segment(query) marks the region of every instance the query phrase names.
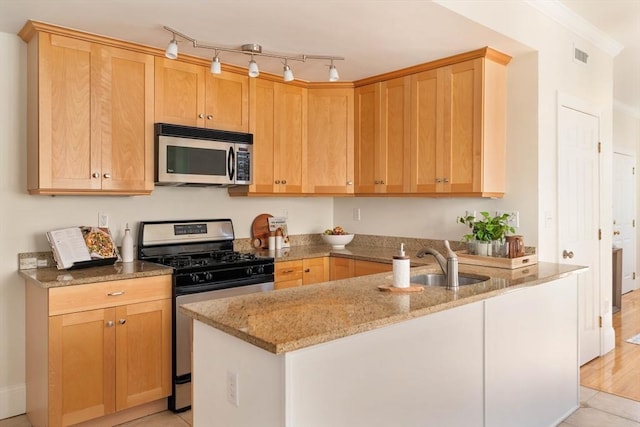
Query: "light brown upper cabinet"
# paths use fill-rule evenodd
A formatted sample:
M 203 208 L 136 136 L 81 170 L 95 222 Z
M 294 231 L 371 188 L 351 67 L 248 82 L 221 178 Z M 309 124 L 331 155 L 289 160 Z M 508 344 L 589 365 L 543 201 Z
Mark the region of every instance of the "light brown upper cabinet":
M 149 194 L 153 189 L 153 56 L 63 35 L 42 31 L 38 25 L 29 22 L 19 34 L 28 44 L 28 80 L 27 181 L 29 194 L 120 194 L 124 195 Z
M 411 135 L 411 193 L 430 194 L 499 197 L 504 196 L 505 182 L 505 123 L 506 101 L 506 68 L 504 63 L 495 62 L 489 58 L 478 58 L 418 73 L 412 76 Z
M 243 132 L 248 132 L 249 126 L 249 80 L 248 76 L 226 71 L 218 75 L 212 74 L 206 67 L 192 63 L 168 59 L 163 57 L 157 57 L 155 63 L 155 114 L 156 122 L 160 122 Z
M 361 87 L 356 90 L 356 116 L 355 154 L 356 194 L 383 193 L 388 194 L 409 192 L 410 105 L 411 97 L 410 77 L 406 76 Z
M 342 194 L 352 194 L 354 190 L 354 93 L 353 88 L 310 88 L 308 92 L 307 149 L 307 162 L 306 166 L 307 184 L 306 193 L 321 195 Z
M 251 114 L 250 131 L 254 136 L 253 159 L 253 185 L 232 187 L 228 190 L 230 195 L 273 195 L 302 194 L 306 178 L 303 166 L 306 162 L 307 132 L 307 88 L 257 78 L 250 80 L 250 108 Z

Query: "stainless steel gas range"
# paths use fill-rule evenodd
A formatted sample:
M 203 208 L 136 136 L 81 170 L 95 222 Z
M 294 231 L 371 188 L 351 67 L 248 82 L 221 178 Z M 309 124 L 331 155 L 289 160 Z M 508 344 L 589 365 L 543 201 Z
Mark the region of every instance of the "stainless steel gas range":
M 138 259 L 167 265 L 174 268 L 173 281 L 173 374 L 172 395 L 169 399 L 169 408 L 177 412 L 191 408 L 191 319 L 176 310 L 181 304 L 258 292 L 273 290 L 274 274 L 274 259 L 269 257 L 259 257 L 252 253 L 237 252 L 233 250 L 234 233 L 232 221 L 228 219 L 209 219 L 205 220 L 156 221 L 140 223 L 138 232 Z

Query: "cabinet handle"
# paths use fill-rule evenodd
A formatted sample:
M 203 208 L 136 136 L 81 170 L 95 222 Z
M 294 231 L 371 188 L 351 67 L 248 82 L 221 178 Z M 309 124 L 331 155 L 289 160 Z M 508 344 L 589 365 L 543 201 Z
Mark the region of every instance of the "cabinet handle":
M 107 320 L 106 327 L 112 327 L 114 326 L 114 322 L 110 320 L 108 322 Z
M 109 179 L 111 178 L 111 174 L 107 173 L 106 173 L 103 175 L 105 179 Z
M 96 172 L 95 171 L 92 175 L 93 178 L 99 178 L 100 176 L 100 174 Z
M 125 293 L 125 291 L 113 291 L 115 292 L 111 292 L 106 295 L 110 296 L 117 296 L 124 295 Z
M 562 255 L 564 259 L 568 259 L 567 258 L 571 259 L 575 256 L 574 255 L 573 251 L 571 251 L 563 250 L 563 254 Z
M 211 115 L 207 115 L 207 119 L 210 120 L 212 120 L 213 116 Z
M 119 323 L 122 325 L 124 325 L 126 323 L 126 319 L 119 319 Z
M 204 119 L 204 114 L 202 113 L 201 112 L 198 116 L 198 118 L 202 119 L 203 117 Z
M 284 270 L 283 269 L 282 274 L 287 274 L 292 273 L 295 271 L 293 270 Z
M 614 231 L 613 234 L 615 235 L 619 235 L 622 233 L 619 231 Z
M 304 270 L 305 273 L 309 273 L 310 271 L 310 269 L 308 268 Z
M 276 184 L 280 184 L 280 180 L 276 180 L 275 183 Z

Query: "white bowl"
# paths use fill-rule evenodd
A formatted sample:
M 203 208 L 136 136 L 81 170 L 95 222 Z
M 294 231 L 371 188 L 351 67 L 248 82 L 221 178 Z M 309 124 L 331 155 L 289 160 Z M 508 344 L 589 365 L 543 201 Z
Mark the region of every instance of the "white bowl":
M 344 249 L 346 245 L 350 243 L 354 238 L 354 234 L 338 235 L 334 235 L 320 234 L 325 242 L 331 245 L 333 249 Z

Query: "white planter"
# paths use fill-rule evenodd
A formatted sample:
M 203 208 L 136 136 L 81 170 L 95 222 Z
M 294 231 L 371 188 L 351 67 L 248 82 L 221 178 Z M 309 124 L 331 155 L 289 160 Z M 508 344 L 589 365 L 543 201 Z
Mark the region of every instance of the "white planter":
M 482 241 L 476 241 L 476 255 L 483 256 L 489 256 L 490 254 L 491 246 L 490 242 Z

